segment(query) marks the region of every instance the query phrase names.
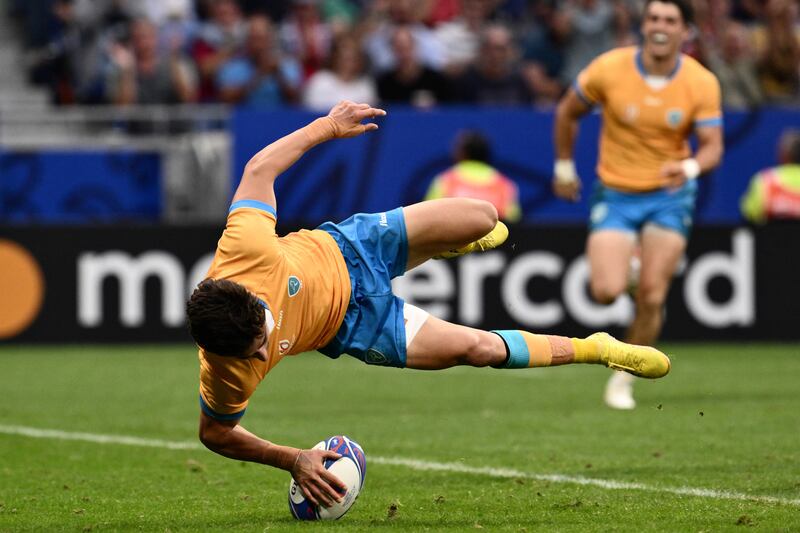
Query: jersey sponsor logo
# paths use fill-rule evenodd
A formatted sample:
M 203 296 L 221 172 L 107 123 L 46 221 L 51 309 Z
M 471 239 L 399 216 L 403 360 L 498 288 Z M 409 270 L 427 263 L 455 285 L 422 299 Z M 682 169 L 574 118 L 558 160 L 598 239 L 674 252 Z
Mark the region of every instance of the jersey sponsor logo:
M 388 227 L 388 225 L 387 216 L 385 212 L 383 212 L 379 214 L 379 225 L 384 227 Z
M 386 356 L 376 349 L 370 348 L 366 353 L 365 358 L 365 362 L 369 364 L 374 364 L 379 365 L 388 364 L 389 360 Z
M 297 277 L 292 275 L 288 280 L 288 293 L 289 297 L 293 297 L 298 294 L 302 287 L 302 283 Z
M 683 111 L 680 109 L 673 108 L 666 111 L 666 119 L 667 123 L 671 128 L 676 129 L 681 123 L 683 119 Z

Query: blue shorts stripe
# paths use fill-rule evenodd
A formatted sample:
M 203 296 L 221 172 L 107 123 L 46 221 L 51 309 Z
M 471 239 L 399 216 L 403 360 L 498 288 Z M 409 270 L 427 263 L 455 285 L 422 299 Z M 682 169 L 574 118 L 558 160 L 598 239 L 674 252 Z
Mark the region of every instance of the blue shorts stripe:
M 521 334 L 518 330 L 492 330 L 492 333 L 498 334 L 504 341 L 508 349 L 509 357 L 503 368 L 529 368 L 530 355 L 527 344 Z
M 234 421 L 239 419 L 244 416 L 246 409 L 236 413 L 226 414 L 217 413 L 208 406 L 202 397 L 202 395 L 199 396 L 199 401 L 201 409 L 206 415 L 216 420 L 223 421 Z
M 255 200 L 240 200 L 235 202 L 231 205 L 229 209 L 229 213 L 239 208 L 254 208 L 262 210 L 267 212 L 271 214 L 277 219 L 276 209 L 272 206 L 263 202 Z

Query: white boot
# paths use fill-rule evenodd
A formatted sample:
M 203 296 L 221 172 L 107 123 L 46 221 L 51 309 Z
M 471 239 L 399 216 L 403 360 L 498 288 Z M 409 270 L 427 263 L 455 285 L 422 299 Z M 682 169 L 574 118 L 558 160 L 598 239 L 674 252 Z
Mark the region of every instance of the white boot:
M 604 396 L 605 403 L 611 408 L 623 410 L 631 410 L 635 408 L 636 403 L 633 397 L 633 384 L 635 377 L 627 373 L 618 371 L 613 373 L 606 386 Z

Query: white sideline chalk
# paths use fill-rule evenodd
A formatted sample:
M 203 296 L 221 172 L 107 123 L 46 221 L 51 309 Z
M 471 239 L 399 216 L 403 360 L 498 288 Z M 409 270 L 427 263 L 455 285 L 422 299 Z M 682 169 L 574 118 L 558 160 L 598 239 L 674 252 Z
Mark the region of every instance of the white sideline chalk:
M 373 464 L 400 466 L 419 471 L 436 471 L 478 475 L 500 478 L 527 479 L 555 483 L 591 486 L 609 490 L 633 490 L 721 500 L 729 500 L 795 506 L 800 506 L 800 498 L 796 499 L 757 495 L 720 490 L 688 487 L 674 487 L 650 485 L 640 483 L 554 474 L 540 474 L 511 469 L 487 467 L 474 467 L 459 463 L 445 463 L 397 457 L 383 457 L 368 455 L 368 461 Z M 0 425 L 0 434 L 46 439 L 89 442 L 99 444 L 112 444 L 178 450 L 201 450 L 205 448 L 198 442 L 186 441 L 170 441 L 119 435 L 108 435 L 37 428 L 32 427 Z

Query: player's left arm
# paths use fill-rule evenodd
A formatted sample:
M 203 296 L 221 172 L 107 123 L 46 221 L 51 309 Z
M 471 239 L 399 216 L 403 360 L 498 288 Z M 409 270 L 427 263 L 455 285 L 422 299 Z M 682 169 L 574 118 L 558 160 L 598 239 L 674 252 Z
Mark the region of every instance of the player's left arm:
M 722 126 L 705 126 L 697 129 L 696 134 L 698 142 L 698 148 L 692 157 L 679 161 L 669 161 L 663 165 L 661 173 L 667 179 L 666 186 L 670 188 L 676 188 L 681 186 L 686 182 L 714 169 L 720 163 L 724 150 Z
M 695 117 L 695 132 L 698 148 L 693 156 L 681 161 L 668 161 L 662 168 L 662 175 L 666 178 L 668 187 L 679 187 L 688 180 L 694 179 L 718 166 L 722 158 L 724 150 L 721 102 L 721 93 L 719 83 L 709 72 L 708 75 L 699 79 L 701 99 L 698 105 Z
M 278 176 L 287 169 L 309 150 L 320 143 L 337 138 L 355 137 L 369 131 L 378 130 L 378 125 L 374 123 L 361 124 L 363 120 L 375 118 L 387 114 L 384 110 L 348 101 L 342 101 L 331 109 L 328 115 L 320 118 L 267 146 L 250 159 L 245 168 L 241 181 L 233 198 L 234 202 L 241 200 L 255 200 L 276 208 L 276 201 L 273 185 Z
M 223 456 L 237 460 L 258 463 L 289 471 L 300 487 L 303 493 L 313 504 L 329 506 L 335 501 L 341 501 L 341 495 L 347 488 L 341 481 L 324 467 L 325 460 L 330 459 L 336 460 L 342 456 L 330 450 L 314 449 L 304 450 L 280 445 L 261 438 L 242 427 L 237 420 L 226 421 L 216 420 L 201 410 L 200 416 L 199 435 L 201 442 L 210 450 Z
M 693 157 L 698 163 L 700 175 L 713 170 L 721 162 L 724 151 L 723 132 L 721 126 L 706 126 L 697 128 L 696 135 L 698 142 L 698 148 Z

